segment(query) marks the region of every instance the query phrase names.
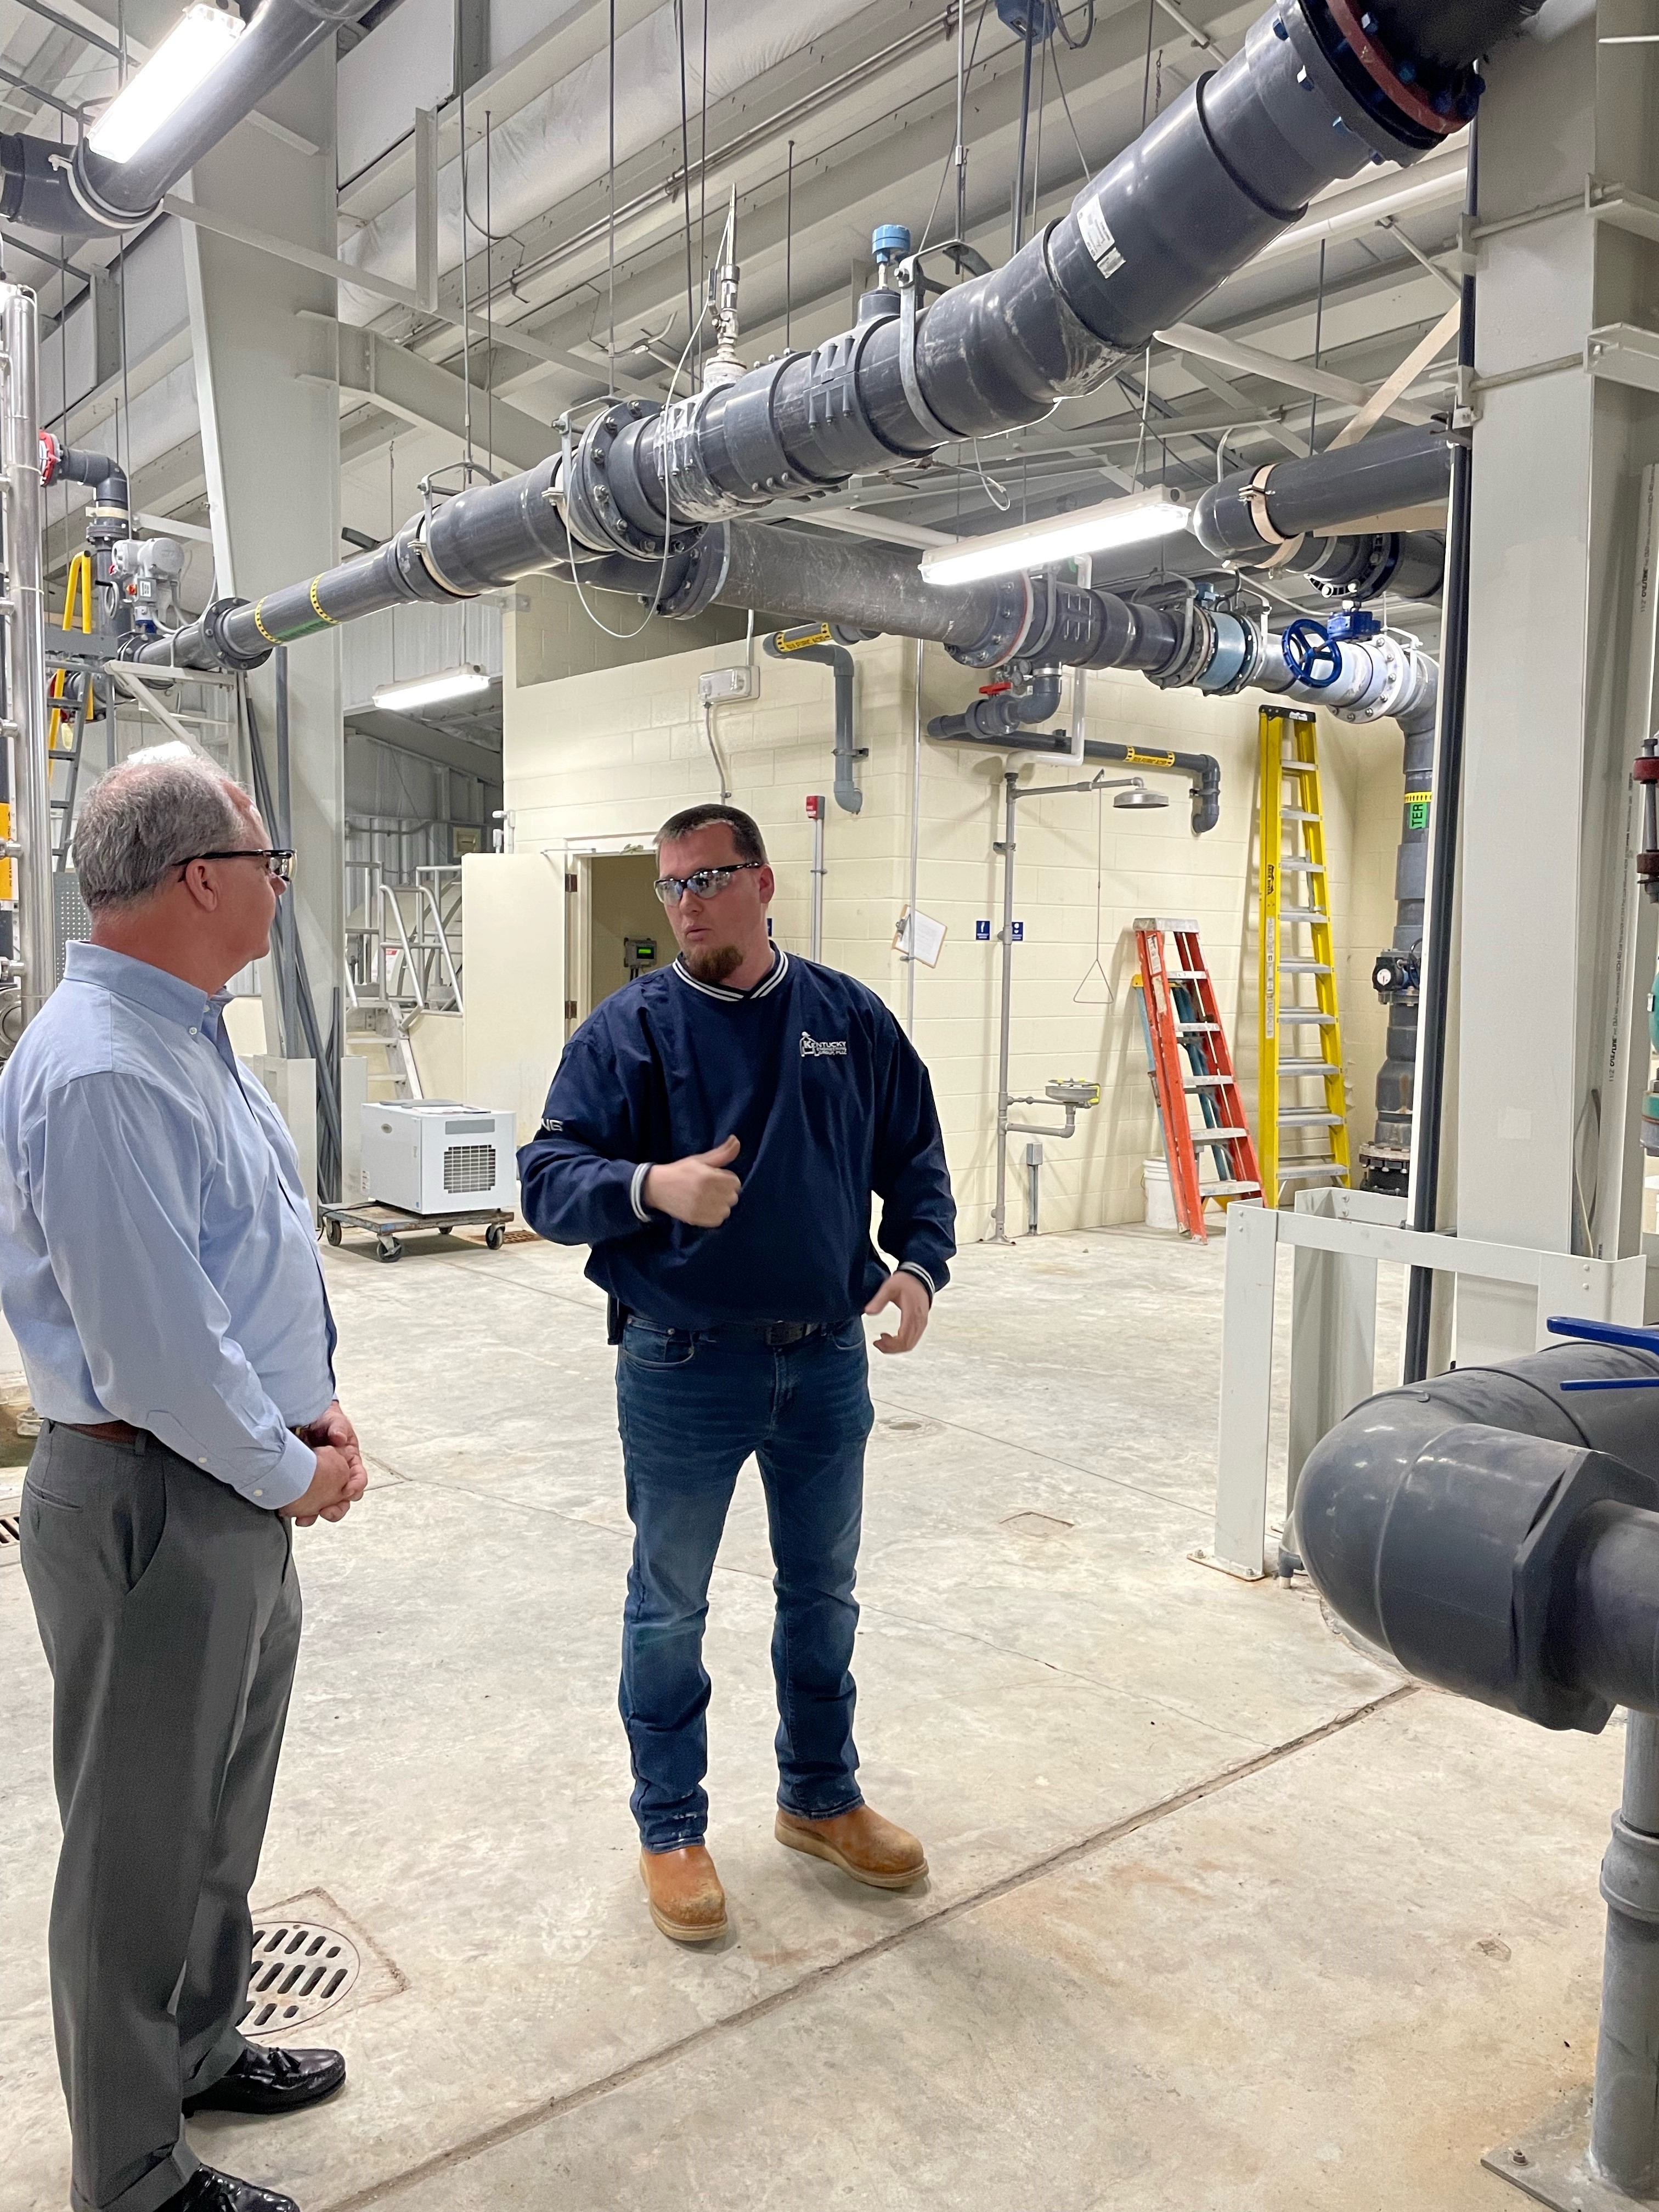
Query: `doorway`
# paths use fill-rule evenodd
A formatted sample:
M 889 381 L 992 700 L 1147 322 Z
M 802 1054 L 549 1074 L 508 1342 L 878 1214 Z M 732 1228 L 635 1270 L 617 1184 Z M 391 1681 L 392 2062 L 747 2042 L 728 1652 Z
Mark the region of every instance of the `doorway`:
M 653 885 L 658 872 L 654 852 L 588 855 L 584 870 L 587 898 L 586 1000 L 580 1011 L 584 1017 L 607 997 L 638 975 L 672 962 L 676 948 Z

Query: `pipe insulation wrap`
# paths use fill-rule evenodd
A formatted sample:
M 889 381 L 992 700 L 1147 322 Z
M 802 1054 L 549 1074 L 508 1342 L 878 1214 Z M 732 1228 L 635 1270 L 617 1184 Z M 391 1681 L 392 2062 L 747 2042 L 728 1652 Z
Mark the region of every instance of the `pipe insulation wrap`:
M 1551 1728 L 1599 1731 L 1616 1705 L 1659 1713 L 1659 1425 L 1645 1389 L 1602 1390 L 1563 1395 L 1562 1379 L 1659 1376 L 1659 1357 L 1642 1351 L 1572 1342 L 1492 1367 L 1463 1369 L 1367 1400 L 1322 1439 L 1303 1468 L 1295 1503 L 1296 1547 L 1324 1600 L 1346 1625 L 1420 1679 Z

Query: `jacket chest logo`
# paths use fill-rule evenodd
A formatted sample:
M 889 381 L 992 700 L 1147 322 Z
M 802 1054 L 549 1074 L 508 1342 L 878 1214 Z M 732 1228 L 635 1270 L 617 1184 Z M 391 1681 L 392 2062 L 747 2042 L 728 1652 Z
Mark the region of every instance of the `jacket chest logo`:
M 800 1054 L 803 1059 L 838 1057 L 844 1058 L 848 1055 L 847 1040 L 817 1041 L 804 1030 L 800 1035 Z

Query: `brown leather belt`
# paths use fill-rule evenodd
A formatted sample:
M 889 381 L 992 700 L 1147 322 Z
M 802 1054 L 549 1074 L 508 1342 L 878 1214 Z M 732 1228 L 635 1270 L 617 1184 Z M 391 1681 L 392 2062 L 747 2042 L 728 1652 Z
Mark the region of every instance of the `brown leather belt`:
M 122 1420 L 115 1419 L 95 1425 L 81 1425 L 64 1422 L 52 1424 L 98 1440 L 134 1443 L 149 1432 L 138 1430 Z

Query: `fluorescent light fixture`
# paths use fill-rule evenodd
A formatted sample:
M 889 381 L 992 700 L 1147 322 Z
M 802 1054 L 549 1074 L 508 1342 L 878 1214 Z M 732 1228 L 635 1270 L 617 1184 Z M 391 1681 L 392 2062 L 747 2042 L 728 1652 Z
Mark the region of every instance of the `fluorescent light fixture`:
M 379 687 L 373 695 L 376 708 L 410 710 L 470 696 L 488 690 L 492 680 L 482 667 L 471 664 Z
M 125 162 L 138 152 L 223 60 L 246 28 L 240 16 L 229 9 L 204 3 L 191 5 L 99 118 L 88 135 L 91 150 L 112 162 Z
M 1091 507 L 969 539 L 925 554 L 920 565 L 922 577 L 932 585 L 954 585 L 1040 568 L 1059 562 L 1160 538 L 1188 527 L 1188 511 L 1176 493 L 1163 487 L 1107 501 Z

